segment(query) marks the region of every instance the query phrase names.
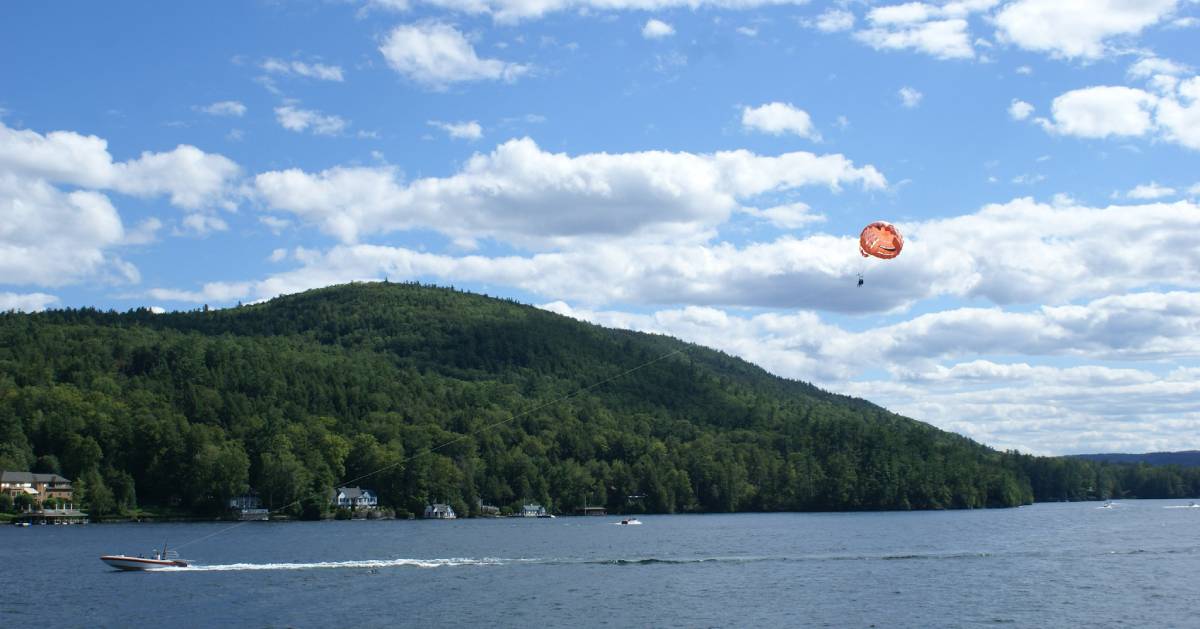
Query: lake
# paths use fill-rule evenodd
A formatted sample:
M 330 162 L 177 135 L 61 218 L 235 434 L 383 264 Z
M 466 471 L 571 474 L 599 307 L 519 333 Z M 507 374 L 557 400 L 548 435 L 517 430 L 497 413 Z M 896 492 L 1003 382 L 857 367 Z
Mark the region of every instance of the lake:
M 504 626 L 741 627 L 754 625 L 835 627 L 1106 626 L 1200 627 L 1200 508 L 1171 508 L 1187 501 L 1123 501 L 1106 510 L 1098 503 L 1046 503 L 1018 509 L 968 511 L 644 516 L 642 526 L 619 526 L 619 517 L 434 521 L 249 522 L 225 531 L 229 523 L 0 527 L 0 627 L 134 626 L 451 626 L 493 624 Z M 114 571 L 97 559 L 101 554 L 146 552 L 167 540 L 194 564 L 192 568 L 127 573 Z

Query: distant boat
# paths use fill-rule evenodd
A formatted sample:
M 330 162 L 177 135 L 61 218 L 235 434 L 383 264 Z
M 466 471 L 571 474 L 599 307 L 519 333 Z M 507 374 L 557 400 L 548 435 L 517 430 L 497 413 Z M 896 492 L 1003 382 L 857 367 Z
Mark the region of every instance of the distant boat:
M 617 524 L 624 525 L 640 525 L 643 523 L 635 517 L 631 518 L 624 519 Z
M 1163 508 L 1174 509 L 1181 509 L 1196 508 L 1200 508 L 1200 504 L 1199 504 L 1194 501 L 1187 505 L 1174 505 L 1166 506 Z
M 118 555 L 106 555 L 100 557 L 101 561 L 117 569 L 127 571 L 144 570 L 169 567 L 188 567 L 187 561 L 179 558 L 178 552 L 169 550 L 165 543 L 162 549 L 153 551 L 150 557 Z

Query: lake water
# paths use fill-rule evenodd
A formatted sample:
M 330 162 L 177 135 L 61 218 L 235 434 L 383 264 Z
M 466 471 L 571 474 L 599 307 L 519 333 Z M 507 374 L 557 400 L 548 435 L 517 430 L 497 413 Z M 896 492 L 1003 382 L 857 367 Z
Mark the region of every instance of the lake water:
M 1026 627 L 1200 627 L 1200 508 L 1165 508 L 1185 501 L 1125 501 L 1108 510 L 1094 502 L 1042 504 L 1018 509 L 941 512 L 644 516 L 642 526 L 619 526 L 617 517 L 500 520 L 247 523 L 203 540 L 229 523 L 0 527 L 0 627 L 129 626 L 456 626 L 494 624 L 503 626 L 742 627 L 754 625 L 852 627 L 958 627 L 1004 624 Z M 166 540 L 181 546 L 181 555 L 196 562 L 192 568 L 126 573 L 113 571 L 97 559 L 101 554 L 145 552 Z

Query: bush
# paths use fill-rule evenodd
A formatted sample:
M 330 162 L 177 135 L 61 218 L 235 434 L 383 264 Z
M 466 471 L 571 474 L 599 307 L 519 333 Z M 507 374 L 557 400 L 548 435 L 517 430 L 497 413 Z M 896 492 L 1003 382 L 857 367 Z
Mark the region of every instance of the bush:
M 353 513 L 349 508 L 344 507 L 340 507 L 335 511 L 334 518 L 336 520 L 351 520 Z
M 8 513 L 13 511 L 14 503 L 12 497 L 8 494 L 0 494 L 0 513 Z

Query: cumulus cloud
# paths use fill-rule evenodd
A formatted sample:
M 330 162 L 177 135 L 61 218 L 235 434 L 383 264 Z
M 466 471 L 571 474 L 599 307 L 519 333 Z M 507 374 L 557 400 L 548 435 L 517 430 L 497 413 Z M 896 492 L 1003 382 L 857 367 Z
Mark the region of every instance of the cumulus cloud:
M 40 132 L 12 129 L 0 122 L 0 217 L 0 276 L 7 284 L 57 286 L 83 281 L 138 282 L 139 270 L 112 253 L 121 246 L 151 243 L 162 224 L 157 218 L 149 218 L 128 232 L 105 190 L 145 198 L 166 196 L 173 205 L 199 215 L 217 208 L 234 208 L 234 183 L 241 169 L 230 159 L 183 144 L 168 152 L 144 152 L 137 158 L 116 163 L 102 138 L 66 131 Z M 67 193 L 57 188 L 58 184 L 78 188 Z
M 1121 86 L 1098 86 L 1069 91 L 1055 98 L 1051 106 L 1053 121 L 1039 119 L 1041 125 L 1049 131 L 1087 138 L 1104 138 L 1112 136 L 1143 136 L 1153 128 L 1153 110 L 1158 100 L 1156 96 L 1143 90 Z
M 0 214 L 5 217 L 0 223 L 0 276 L 6 284 L 21 285 L 59 286 L 88 279 L 136 281 L 138 276 L 136 269 L 111 254 L 110 250 L 123 242 L 125 232 L 120 216 L 107 197 L 99 192 L 78 190 L 64 193 L 43 180 L 23 178 L 11 173 L 0 172 Z
M 295 60 L 289 61 L 272 58 L 268 58 L 261 64 L 261 68 L 268 73 L 287 75 L 293 75 L 327 81 L 342 82 L 344 78 L 342 67 L 334 65 L 327 65 L 319 63 L 307 63 Z
M 275 108 L 276 119 L 281 126 L 287 130 L 300 133 L 308 131 L 316 135 L 336 135 L 345 130 L 348 124 L 344 119 L 337 115 L 325 114 L 319 111 L 303 109 L 293 105 L 286 105 Z
M 1176 194 L 1176 190 L 1172 188 L 1160 185 L 1153 181 L 1148 184 L 1140 184 L 1126 193 L 1127 198 L 1142 200 L 1153 200 L 1173 196 Z
M 138 196 L 168 195 L 174 205 L 187 209 L 195 209 L 208 206 L 230 206 L 231 184 L 241 170 L 234 162 L 219 154 L 207 153 L 193 146 L 181 145 L 168 152 L 144 152 L 136 159 L 116 163 L 107 149 L 107 142 L 99 137 L 67 131 L 55 131 L 43 134 L 30 130 L 11 129 L 0 122 L 0 173 L 7 172 L 23 177 L 94 189 L 107 189 Z
M 830 33 L 844 31 L 852 29 L 855 23 L 855 16 L 852 12 L 844 10 L 831 8 L 822 13 L 811 21 L 811 26 L 823 32 Z
M 482 138 L 483 132 L 482 128 L 477 121 L 470 121 L 450 123 L 430 120 L 426 123 L 444 131 L 452 138 L 459 139 L 477 140 Z
M 816 140 L 820 140 L 820 135 L 813 126 L 809 113 L 795 107 L 789 103 L 773 102 L 756 107 L 742 107 L 742 125 L 746 128 L 774 135 L 792 134 Z
M 184 233 L 189 233 L 202 236 L 218 231 L 224 231 L 228 230 L 228 225 L 223 219 L 217 216 L 197 213 L 193 213 L 186 216 L 182 222 Z
M 986 10 L 995 4 L 997 0 L 966 0 L 938 5 L 915 2 L 874 7 L 865 16 L 870 27 L 855 33 L 855 38 L 878 50 L 898 50 L 909 49 L 943 59 L 966 59 L 976 57 L 971 41 L 968 18 L 972 13 Z
M 9 292 L 0 292 L 0 312 L 14 311 L 27 312 L 39 312 L 60 301 L 56 296 L 43 293 L 33 293 L 21 294 Z
M 1052 104 L 1052 120 L 1038 117 L 1035 122 L 1050 132 L 1087 138 L 1129 137 L 1158 137 L 1191 149 L 1200 150 L 1200 76 L 1183 79 L 1157 73 L 1151 80 L 1160 93 L 1124 86 L 1099 86 L 1073 90 L 1056 97 Z
M 1015 120 L 1026 120 L 1034 110 L 1034 106 L 1024 101 L 1017 99 L 1013 99 L 1008 109 L 1008 112 L 1011 118 Z
M 675 30 L 673 26 L 660 20 L 652 18 L 646 21 L 641 31 L 642 37 L 646 39 L 659 39 L 671 36 L 675 34 Z
M 616 154 L 596 153 L 573 156 L 545 151 L 529 138 L 507 141 L 488 154 L 476 154 L 454 175 L 402 183 L 391 168 L 338 167 L 314 174 L 295 169 L 262 173 L 255 178 L 256 194 L 270 210 L 292 213 L 345 242 L 355 242 L 360 235 L 418 228 L 435 229 L 455 238 L 495 238 L 523 246 L 556 247 L 595 237 L 693 241 L 706 238 L 745 201 L 766 193 L 780 193 L 815 184 L 835 189 L 853 183 L 872 189 L 886 186 L 884 176 L 871 166 L 857 167 L 844 156 L 795 152 L 765 157 L 743 150 L 701 154 L 655 151 Z
M 1019 0 L 1008 3 L 994 15 L 998 39 L 1028 50 L 1048 53 L 1056 57 L 1072 59 L 1098 59 L 1109 52 L 1109 41 L 1120 36 L 1132 36 L 1170 16 L 1178 4 L 1178 0 L 1144 0 L 1136 2 L 1125 0 Z
M 914 108 L 918 106 L 923 98 L 923 94 L 919 91 L 911 87 L 906 86 L 898 89 L 898 95 L 903 106 L 907 108 Z
M 245 105 L 238 101 L 229 100 L 216 102 L 206 106 L 199 107 L 198 110 L 209 115 L 222 116 L 241 117 L 246 113 L 247 109 Z
M 433 88 L 442 88 L 455 83 L 485 80 L 499 80 L 511 82 L 531 71 L 529 66 L 495 59 L 481 58 L 464 35 L 451 25 L 438 22 L 423 22 L 397 26 L 387 36 L 379 49 L 388 64 L 393 70 L 409 79 Z

